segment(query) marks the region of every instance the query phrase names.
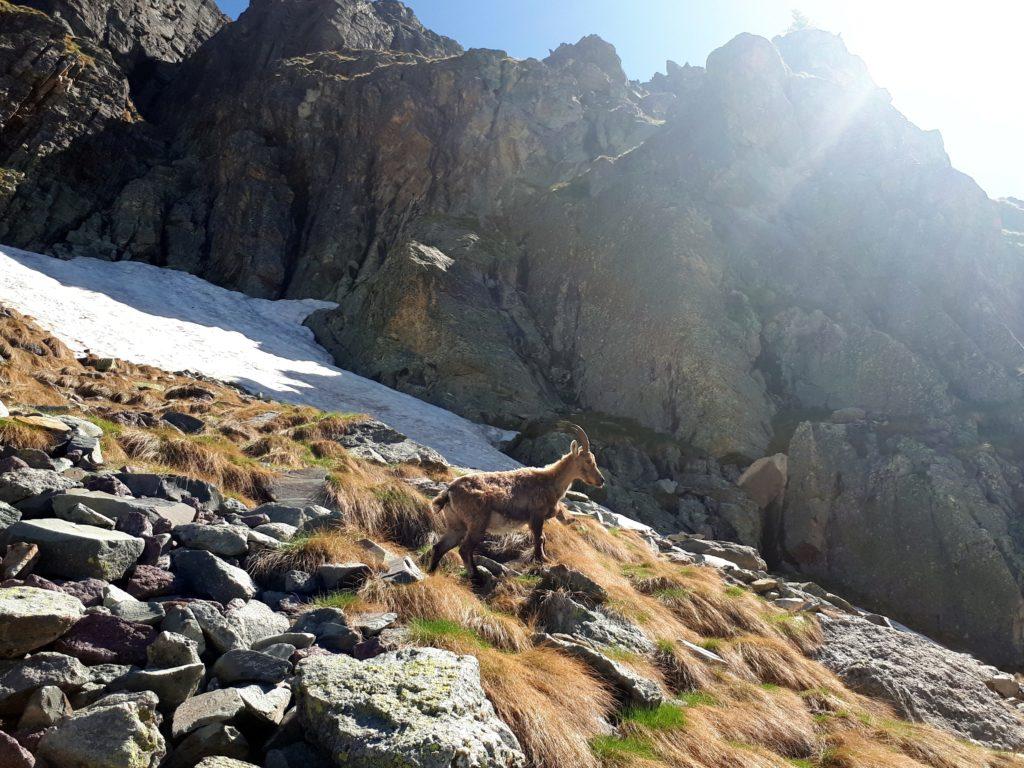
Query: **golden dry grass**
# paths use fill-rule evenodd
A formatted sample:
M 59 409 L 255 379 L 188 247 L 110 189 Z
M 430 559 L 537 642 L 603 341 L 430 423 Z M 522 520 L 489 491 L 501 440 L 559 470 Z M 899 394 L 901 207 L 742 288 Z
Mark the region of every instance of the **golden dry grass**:
M 291 569 L 314 573 L 319 566 L 330 563 L 357 562 L 367 562 L 366 551 L 355 542 L 363 535 L 357 532 L 340 529 L 333 529 L 316 532 L 308 536 L 297 537 L 280 548 L 272 550 L 260 550 L 249 558 L 248 565 L 250 572 L 257 576 L 266 576 L 270 574 L 283 574 Z
M 324 441 L 335 441 L 347 434 L 350 426 L 353 422 L 366 420 L 367 416 L 359 414 L 325 414 L 319 413 L 313 419 L 292 428 L 290 434 L 292 438 L 301 442 Z
M 406 547 L 417 548 L 427 543 L 440 524 L 429 500 L 417 491 L 399 480 L 388 469 L 356 460 L 344 452 L 334 456 L 326 485 L 326 504 L 343 511 L 346 522 L 374 537 L 395 541 Z
M 368 581 L 360 591 L 360 596 L 366 605 L 374 606 L 379 610 L 393 611 L 406 621 L 417 619 L 450 621 L 469 630 L 490 646 L 507 651 L 523 651 L 530 647 L 530 629 L 512 616 L 498 612 L 483 601 L 459 579 L 440 574 L 436 574 L 412 585 L 397 585 L 378 580 Z
M 821 665 L 806 658 L 791 644 L 782 638 L 769 635 L 764 636 L 747 634 L 722 643 L 716 652 L 729 662 L 733 671 L 753 681 L 786 687 L 795 691 L 801 691 L 839 685 L 838 680 Z
M 578 662 L 554 651 L 538 647 L 518 653 L 504 653 L 490 649 L 479 653 L 482 683 L 498 714 L 515 732 L 532 763 L 540 768 L 597 768 L 600 764 L 589 745 L 604 729 L 604 722 L 613 709 L 613 700 L 608 691 Z
M 38 427 L 23 423 L 13 418 L 0 418 L 0 444 L 7 445 L 20 449 L 50 450 L 60 442 L 60 437 L 57 433 Z
M 271 465 L 287 469 L 299 468 L 305 465 L 303 447 L 283 435 L 265 435 L 243 446 L 243 453 L 252 458 L 256 458 Z

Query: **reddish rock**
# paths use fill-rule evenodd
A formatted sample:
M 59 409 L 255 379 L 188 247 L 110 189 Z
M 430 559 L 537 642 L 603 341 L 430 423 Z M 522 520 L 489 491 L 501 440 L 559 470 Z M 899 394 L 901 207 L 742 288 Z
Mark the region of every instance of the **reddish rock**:
M 386 652 L 388 649 L 383 645 L 378 637 L 372 637 L 357 644 L 352 651 L 352 655 L 359 660 L 364 660 L 372 658 Z M 293 661 L 297 663 L 299 659 L 295 658 L 300 651 L 296 651 L 292 657 Z
M 31 753 L 19 744 L 17 740 L 7 733 L 0 731 L 0 766 L 7 768 L 34 768 L 36 763 Z
M 0 473 L 30 468 L 29 467 L 28 463 L 15 456 L 10 456 L 0 460 Z
M 153 535 L 153 525 L 142 513 L 136 510 L 131 510 L 119 517 L 115 526 L 116 530 L 138 537 L 147 537 Z
M 51 591 L 62 591 L 60 587 L 55 583 L 49 580 L 34 574 L 32 574 L 22 579 L 9 579 L 0 583 L 0 587 L 28 586 Z
M 291 655 L 290 659 L 294 664 L 298 664 L 301 660 L 316 656 L 333 655 L 331 651 L 319 646 L 314 645 L 303 649 L 298 649 Z
M 77 581 L 69 581 L 64 583 L 60 586 L 60 590 L 77 598 L 87 607 L 91 607 L 101 605 L 103 601 L 103 591 L 108 583 L 100 579 L 89 578 Z
M 87 665 L 110 663 L 143 666 L 146 662 L 146 648 L 155 635 L 155 630 L 147 625 L 130 623 L 114 616 L 102 614 L 90 614 L 81 619 L 70 631 L 53 644 L 53 650 L 75 657 Z
M 105 492 L 116 496 L 125 497 L 130 497 L 133 495 L 128 487 L 114 476 L 110 475 L 96 475 L 86 479 L 83 484 L 87 490 Z
M 20 747 L 31 753 L 35 753 L 43 736 L 54 728 L 52 727 L 39 728 L 31 730 L 19 730 L 14 735 Z M 5 763 L 0 762 L 0 766 L 6 767 Z M 43 765 L 40 761 L 36 765 Z
M 141 600 L 147 600 L 151 598 L 173 594 L 181 591 L 182 586 L 173 573 L 167 570 L 150 565 L 138 565 L 122 588 L 134 597 Z

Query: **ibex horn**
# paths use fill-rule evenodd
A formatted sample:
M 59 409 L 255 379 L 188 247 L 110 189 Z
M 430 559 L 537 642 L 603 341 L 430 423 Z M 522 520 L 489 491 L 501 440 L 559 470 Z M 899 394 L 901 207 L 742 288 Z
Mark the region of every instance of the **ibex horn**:
M 579 426 L 573 423 L 566 421 L 559 421 L 556 426 L 560 429 L 574 435 L 577 440 L 585 451 L 590 451 L 590 442 L 584 430 Z

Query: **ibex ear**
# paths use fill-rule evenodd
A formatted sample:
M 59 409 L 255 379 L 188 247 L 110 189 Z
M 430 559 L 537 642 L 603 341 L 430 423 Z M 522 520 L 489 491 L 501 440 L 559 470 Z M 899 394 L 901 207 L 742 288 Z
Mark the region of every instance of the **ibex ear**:
M 578 442 L 575 440 L 573 440 L 570 446 L 570 454 L 577 455 L 579 446 Z

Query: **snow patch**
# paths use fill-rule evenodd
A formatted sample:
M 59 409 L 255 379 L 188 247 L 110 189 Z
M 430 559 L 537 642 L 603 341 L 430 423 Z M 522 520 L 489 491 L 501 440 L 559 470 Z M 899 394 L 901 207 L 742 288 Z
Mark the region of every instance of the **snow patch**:
M 222 288 L 187 273 L 131 261 L 111 262 L 82 257 L 65 261 L 0 245 L 0 301 L 31 317 L 77 352 L 88 351 L 170 371 L 189 370 L 238 384 L 250 391 L 287 402 L 310 405 L 325 410 L 371 414 L 416 441 L 436 449 L 455 465 L 485 470 L 513 468 L 520 465 L 489 442 L 499 432 L 337 367 L 302 322 L 314 310 L 336 306 L 329 302 L 313 300 L 264 300 Z

